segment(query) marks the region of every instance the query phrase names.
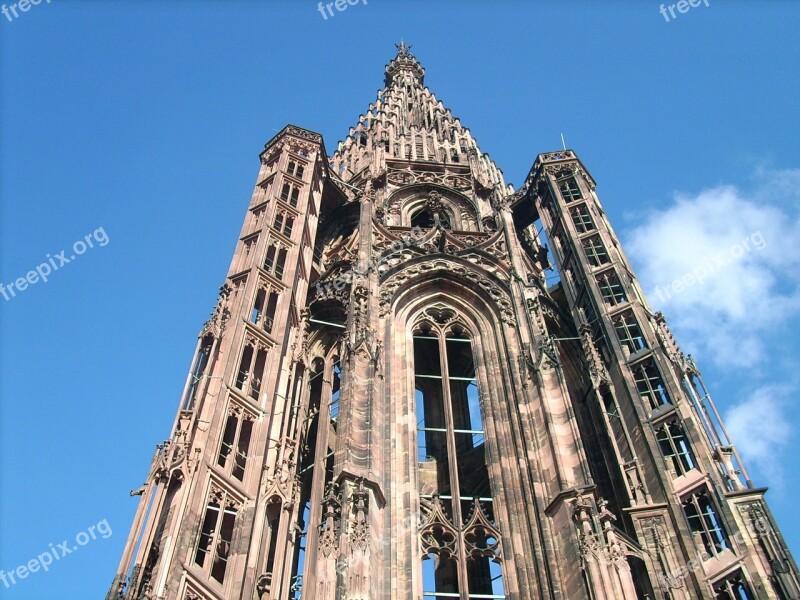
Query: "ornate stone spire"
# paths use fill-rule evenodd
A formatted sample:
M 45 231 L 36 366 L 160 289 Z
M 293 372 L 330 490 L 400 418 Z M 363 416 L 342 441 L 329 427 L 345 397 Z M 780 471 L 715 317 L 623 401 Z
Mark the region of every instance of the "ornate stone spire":
M 425 71 L 411 51 L 411 46 L 402 41 L 396 47 L 398 52 L 386 67 L 385 86 L 344 140 L 340 142 L 331 160 L 331 169 L 348 183 L 371 167 L 376 173 L 385 168 L 386 161 L 394 160 L 439 163 L 458 170 L 468 166 L 483 188 L 507 191 L 502 173 L 489 156 L 481 151 L 471 133 L 433 93 L 423 85 Z
M 398 51 L 397 55 L 386 67 L 385 86 L 390 87 L 393 85 L 399 85 L 408 84 L 422 88 L 424 81 L 424 69 L 410 52 L 412 46 L 407 44 L 402 39 L 400 43 L 395 45 Z

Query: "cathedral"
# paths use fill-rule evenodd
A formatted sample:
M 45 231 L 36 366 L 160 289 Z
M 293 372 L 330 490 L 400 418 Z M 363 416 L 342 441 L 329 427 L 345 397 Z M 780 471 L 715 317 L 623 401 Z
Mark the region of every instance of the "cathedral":
M 519 190 L 505 183 L 503 173 L 462 124 L 424 84 L 425 70 L 403 42 L 385 70 L 385 86 L 330 156 L 320 134 L 289 124 L 267 143 L 233 258 L 213 313 L 201 330 L 169 439 L 158 445 L 139 498 L 139 508 L 106 600 L 739 600 L 800 598 L 798 569 L 764 499 L 766 489 L 754 486 L 692 357 L 683 355 L 662 314 L 652 311 L 596 193 L 594 179 L 573 150 L 539 153 Z

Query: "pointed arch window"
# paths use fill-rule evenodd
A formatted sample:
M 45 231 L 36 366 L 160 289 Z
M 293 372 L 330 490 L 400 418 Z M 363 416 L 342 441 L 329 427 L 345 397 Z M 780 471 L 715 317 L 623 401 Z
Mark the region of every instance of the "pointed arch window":
M 446 328 L 425 320 L 414 332 L 413 336 L 419 476 L 421 500 L 427 514 L 421 533 L 423 598 L 505 599 L 499 547 L 499 534 L 494 525 L 494 500 L 490 485 L 483 419 L 471 338 L 465 327 L 455 324 Z M 438 319 L 446 321 L 455 316 L 450 310 L 433 310 Z
M 303 178 L 305 167 L 305 163 L 292 159 L 290 159 L 287 168 L 287 172 L 291 175 L 299 179 Z
M 269 272 L 275 275 L 276 278 L 281 279 L 284 273 L 288 250 L 279 243 L 273 243 L 268 246 L 267 253 L 263 267 L 265 271 Z
M 334 497 L 334 455 L 341 384 L 341 369 L 339 357 L 333 351 L 325 360 L 318 358 L 313 362 L 307 388 L 305 416 L 300 427 L 300 453 L 297 472 L 300 489 L 300 507 L 294 527 L 298 534 L 294 543 L 294 555 L 292 560 L 290 600 L 297 600 L 302 594 L 304 574 L 315 566 L 306 562 L 306 548 L 318 545 L 325 532 L 333 521 L 323 508 L 321 512 L 314 510 L 312 498 L 321 499 L 322 504 L 328 506 Z
M 600 235 L 594 235 L 581 240 L 581 244 L 588 260 L 591 266 L 596 267 L 610 262 L 610 258 L 606 249 L 601 239 Z
M 569 174 L 558 178 L 557 181 L 559 190 L 562 196 L 567 203 L 573 202 L 583 198 L 581 191 L 576 179 L 573 175 Z
M 642 400 L 651 410 L 656 410 L 662 406 L 672 404 L 668 391 L 654 360 L 650 358 L 634 365 L 632 368 L 637 389 Z
M 579 234 L 586 233 L 595 229 L 595 226 L 591 214 L 587 205 L 585 204 L 581 204 L 570 208 L 569 212 L 572 218 L 574 224 Z
M 683 427 L 677 420 L 673 420 L 656 428 L 657 440 L 663 456 L 668 466 L 675 476 L 681 476 L 696 468 L 696 461 Z
M 631 355 L 648 347 L 641 329 L 632 310 L 627 310 L 613 316 L 612 321 L 620 343 L 626 350 L 627 354 Z
M 705 489 L 689 495 L 683 502 L 684 513 L 698 548 L 706 551 L 709 556 L 716 556 L 725 550 L 730 549 L 727 532 L 722 519 Z
M 255 419 L 253 415 L 233 403 L 228 411 L 217 461 L 217 465 L 229 472 L 232 476 L 241 481 L 243 480 L 250 447 L 250 442 Z
M 223 584 L 231 549 L 237 516 L 241 505 L 240 501 L 224 490 L 212 484 L 198 537 L 194 562 L 209 573 L 210 577 Z
M 299 192 L 300 191 L 298 187 L 289 183 L 284 183 L 281 193 L 280 197 L 282 201 L 287 203 L 294 208 L 298 206 Z
M 189 386 L 185 395 L 182 410 L 192 410 L 199 385 L 205 373 L 214 343 L 214 339 L 212 335 L 208 335 L 203 338 L 194 360 L 190 375 Z
M 627 295 L 619 278 L 613 268 L 596 276 L 596 281 L 601 293 L 604 302 L 611 306 L 615 306 L 628 301 Z

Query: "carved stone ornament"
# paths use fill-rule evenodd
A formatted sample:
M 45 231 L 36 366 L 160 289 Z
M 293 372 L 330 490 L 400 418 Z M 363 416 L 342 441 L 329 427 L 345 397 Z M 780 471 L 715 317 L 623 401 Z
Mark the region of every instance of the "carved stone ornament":
M 369 499 L 369 493 L 364 483 L 363 479 L 360 479 L 353 490 L 352 497 L 352 522 L 350 534 L 350 542 L 354 549 L 360 550 L 366 552 L 369 540 L 369 525 L 368 521 Z
M 204 325 L 201 332 L 200 338 L 210 334 L 217 338 L 221 336 L 230 317 L 229 302 L 229 296 L 232 289 L 230 285 L 226 282 L 220 289 L 217 303 L 213 312 L 208 320 Z
M 329 482 L 323 502 L 323 522 L 320 527 L 319 546 L 321 553 L 326 557 L 330 557 L 338 547 L 338 522 L 341 511 L 341 494 L 337 486 Z
M 434 554 L 443 557 L 458 557 L 457 542 L 458 531 L 444 511 L 438 495 L 434 495 L 430 501 L 422 500 L 423 519 L 420 528 L 420 538 L 423 555 Z
M 419 276 L 440 272 L 450 273 L 479 286 L 486 293 L 499 309 L 502 321 L 511 327 L 516 327 L 516 321 L 510 296 L 498 283 L 482 273 L 469 269 L 459 262 L 442 259 L 432 258 L 431 260 L 416 263 L 393 274 L 382 284 L 379 304 L 381 317 L 387 316 L 391 303 L 397 291 L 402 285 Z

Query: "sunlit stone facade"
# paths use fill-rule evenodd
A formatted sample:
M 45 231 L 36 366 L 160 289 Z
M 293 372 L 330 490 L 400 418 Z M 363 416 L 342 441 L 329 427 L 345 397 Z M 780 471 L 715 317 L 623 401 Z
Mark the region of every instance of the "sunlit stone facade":
M 651 311 L 595 192 L 595 181 L 570 149 L 538 155 L 524 185 L 515 191 L 457 118 L 423 85 L 424 70 L 404 43 L 386 69 L 385 87 L 330 157 L 319 134 L 288 125 L 266 145 L 238 244 L 214 313 L 202 330 L 170 439 L 159 446 L 143 488 L 133 527 L 108 598 L 197 600 L 646 599 L 798 599 L 798 571 L 763 498 L 765 490 L 753 486 L 693 361 L 679 350 L 662 315 Z

